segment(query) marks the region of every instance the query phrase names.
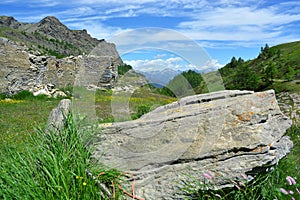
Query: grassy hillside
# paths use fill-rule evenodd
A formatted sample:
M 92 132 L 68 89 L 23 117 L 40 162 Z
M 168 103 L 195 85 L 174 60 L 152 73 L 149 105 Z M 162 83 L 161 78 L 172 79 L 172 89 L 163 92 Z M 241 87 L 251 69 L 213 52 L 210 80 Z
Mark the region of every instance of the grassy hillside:
M 276 92 L 281 92 L 285 91 L 292 92 L 300 92 L 300 42 L 293 42 L 270 47 L 267 45 L 261 48 L 261 52 L 259 54 L 256 59 L 245 61 L 241 58 L 237 59 L 234 56 L 231 61 L 231 62 L 219 70 L 224 80 L 225 85 L 227 89 L 243 89 L 254 90 L 258 91 L 272 88 L 276 90 Z

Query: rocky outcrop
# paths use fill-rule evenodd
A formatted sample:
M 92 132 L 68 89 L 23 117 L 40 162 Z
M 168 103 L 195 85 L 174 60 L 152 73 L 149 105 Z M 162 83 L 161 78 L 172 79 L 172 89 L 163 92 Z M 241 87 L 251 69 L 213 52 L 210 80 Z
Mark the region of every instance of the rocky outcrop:
M 46 17 L 37 23 L 21 23 L 12 17 L 0 16 L 0 27 L 1 35 L 11 39 L 4 38 L 0 38 L 0 93 L 4 92 L 6 93 L 13 94 L 22 90 L 30 90 L 36 94 L 61 95 L 55 90 L 49 91 L 48 84 L 53 85 L 57 88 L 73 86 L 74 84 L 91 88 L 111 88 L 114 84 L 118 76 L 117 67 L 123 64 L 114 44 L 108 43 L 103 39 L 99 40 L 90 36 L 86 30 L 71 30 L 56 18 L 52 16 Z
M 22 24 L 16 20 L 12 17 L 0 16 L 0 28 L 1 26 L 6 27 L 8 27 L 16 29 L 18 29 Z
M 61 59 L 58 59 L 53 56 L 41 55 L 39 52 L 31 51 L 24 45 L 9 40 L 5 38 L 0 38 L 0 93 L 6 93 L 13 94 L 23 90 L 27 90 L 35 92 L 47 90 L 48 84 L 53 85 L 58 88 L 73 86 L 75 81 L 77 85 L 86 87 L 93 86 L 93 88 L 101 87 L 110 88 L 113 86 L 116 81 L 118 75 L 118 71 L 117 67 L 122 64 L 122 62 L 113 44 L 109 44 L 104 41 L 99 44 L 90 55 L 82 56 L 72 56 Z
M 256 93 L 247 91 L 224 91 L 207 94 L 186 97 L 174 103 L 160 107 L 136 120 L 111 124 L 101 125 L 101 133 L 96 141 L 92 144 L 94 149 L 93 158 L 104 164 L 133 174 L 135 178 L 135 195 L 148 199 L 178 199 L 182 198 L 179 193 L 183 184 L 192 180 L 203 181 L 203 174 L 209 172 L 213 177 L 210 181 L 215 184 L 215 189 L 234 186 L 231 180 L 238 181 L 244 178 L 252 179 L 256 172 L 263 170 L 275 164 L 290 151 L 293 145 L 289 138 L 283 135 L 291 125 L 291 121 L 281 113 L 273 90 L 269 91 Z
M 92 37 L 88 34 L 87 30 L 71 30 L 66 26 L 59 21 L 56 17 L 52 16 L 46 17 L 37 23 L 23 23 L 19 22 L 12 17 L 4 16 L 0 16 L 0 27 L 1 35 L 5 37 L 9 38 L 14 41 L 21 41 L 27 45 L 30 49 L 37 50 L 46 54 L 53 54 L 66 57 L 72 55 L 76 56 L 84 54 L 89 54 L 100 42 L 108 44 L 102 39 L 98 40 L 98 39 Z

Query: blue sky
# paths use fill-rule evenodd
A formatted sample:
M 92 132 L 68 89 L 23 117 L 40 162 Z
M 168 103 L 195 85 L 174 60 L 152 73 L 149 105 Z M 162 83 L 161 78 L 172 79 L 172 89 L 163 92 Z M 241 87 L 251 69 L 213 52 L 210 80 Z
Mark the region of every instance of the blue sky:
M 178 57 L 187 62 L 180 63 L 186 67 L 197 63 L 191 63 L 189 59 L 177 52 L 177 48 L 189 48 L 190 41 L 195 41 L 205 52 L 198 54 L 206 59 L 205 51 L 212 59 L 205 65 L 217 68 L 229 62 L 232 56 L 241 57 L 247 60 L 257 56 L 261 47 L 267 43 L 271 46 L 282 43 L 300 40 L 300 1 L 260 0 L 217 0 L 213 1 L 203 0 L 122 0 L 76 0 L 68 1 L 46 0 L 34 0 L 30 1 L 18 0 L 1 0 L 0 5 L 0 15 L 14 16 L 20 22 L 37 22 L 46 16 L 55 16 L 71 29 L 86 29 L 93 37 L 105 39 L 116 43 L 118 48 L 123 45 L 129 48 L 131 52 L 122 53 L 122 58 L 133 65 L 142 64 L 149 67 L 150 62 L 160 66 L 166 65 L 173 61 L 180 64 Z M 151 47 L 147 54 L 142 54 L 143 48 Z M 188 43 L 178 42 L 178 37 Z M 148 27 L 152 27 L 154 31 L 149 31 Z M 165 41 L 170 42 L 164 47 Z M 169 48 L 164 48 L 171 45 L 171 41 L 173 46 Z

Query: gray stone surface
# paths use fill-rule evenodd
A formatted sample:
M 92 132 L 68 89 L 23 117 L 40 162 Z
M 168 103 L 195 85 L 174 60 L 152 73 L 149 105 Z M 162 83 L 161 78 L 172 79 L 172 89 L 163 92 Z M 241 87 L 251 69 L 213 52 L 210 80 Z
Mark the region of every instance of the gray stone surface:
M 269 91 L 256 93 L 247 91 L 224 91 L 207 94 L 186 97 L 174 103 L 159 108 L 143 116 L 139 120 L 109 124 L 102 124 L 98 140 L 92 144 L 95 149 L 93 157 L 100 162 L 112 167 L 134 174 L 136 180 L 135 187 L 135 195 L 148 199 L 178 199 L 182 197 L 178 193 L 182 184 L 193 179 L 203 182 L 203 174 L 209 172 L 215 176 L 211 181 L 215 184 L 215 188 L 232 187 L 233 183 L 228 179 L 239 180 L 246 175 L 250 180 L 256 170 L 263 169 L 267 165 L 274 165 L 291 150 L 293 144 L 284 134 L 291 125 L 291 121 L 281 113 L 273 90 Z
M 71 101 L 68 99 L 64 99 L 62 100 L 61 100 L 58 106 L 52 110 L 49 116 L 47 124 L 46 132 L 49 131 L 53 131 L 58 133 L 58 132 L 64 125 L 68 115 L 70 113 L 71 109 Z
M 111 44 L 104 41 L 100 42 L 98 46 L 92 51 L 90 55 L 82 56 L 72 56 L 61 59 L 57 59 L 52 56 L 47 56 L 41 55 L 37 52 L 34 53 L 29 51 L 27 47 L 18 43 L 2 38 L 0 40 L 0 93 L 5 93 L 14 94 L 20 91 L 25 90 L 36 92 L 41 90 L 51 84 L 58 88 L 73 86 L 75 81 L 77 85 L 87 87 L 92 85 L 99 89 L 99 87 L 110 88 L 114 86 L 118 76 L 118 66 L 122 64 L 122 61 L 119 56 L 114 44 Z
M 277 95 L 278 99 L 279 105 L 283 113 L 290 118 L 293 122 L 293 124 L 298 125 L 300 121 L 300 94 L 298 93 L 293 93 L 283 92 Z

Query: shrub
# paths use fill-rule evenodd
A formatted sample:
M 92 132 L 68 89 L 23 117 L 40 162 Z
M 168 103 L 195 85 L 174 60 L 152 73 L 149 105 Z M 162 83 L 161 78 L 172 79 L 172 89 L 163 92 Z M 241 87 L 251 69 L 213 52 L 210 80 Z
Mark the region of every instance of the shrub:
M 132 115 L 132 119 L 137 119 L 141 117 L 143 115 L 149 112 L 150 112 L 151 108 L 151 106 L 149 105 L 139 105 L 137 107 L 136 106 L 137 112 Z
M 118 66 L 118 73 L 119 75 L 123 75 L 127 72 L 132 69 L 132 66 L 126 64 Z
M 34 98 L 33 93 L 29 91 L 25 90 L 23 91 L 21 91 L 13 95 L 12 98 L 18 100 L 22 100 Z
M 17 100 L 31 100 L 35 99 L 44 100 L 50 98 L 46 95 L 41 94 L 37 96 L 34 96 L 32 92 L 25 90 L 22 91 L 18 92 L 18 93 L 13 95 L 11 98 Z
M 0 100 L 2 100 L 8 98 L 8 95 L 4 93 L 0 93 Z

